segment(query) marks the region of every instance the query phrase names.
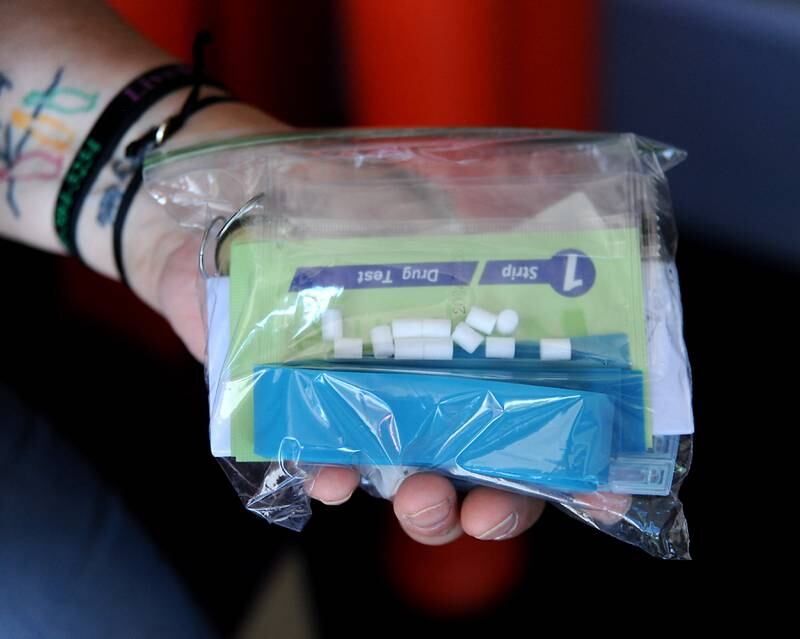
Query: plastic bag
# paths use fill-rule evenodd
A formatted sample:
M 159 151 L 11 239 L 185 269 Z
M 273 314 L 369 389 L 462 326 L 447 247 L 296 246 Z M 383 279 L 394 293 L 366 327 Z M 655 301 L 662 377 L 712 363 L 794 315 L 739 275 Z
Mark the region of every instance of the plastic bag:
M 675 231 L 664 171 L 684 158 L 683 152 L 631 135 L 479 129 L 427 131 L 339 131 L 244 139 L 153 155 L 146 162 L 146 185 L 180 222 L 203 233 L 200 263 L 205 278 L 211 447 L 247 508 L 270 521 L 299 531 L 312 513 L 303 483 L 322 465 L 358 467 L 365 490 L 389 499 L 407 475 L 425 470 L 446 474 L 462 486 L 488 485 L 546 499 L 586 523 L 661 557 L 688 558 L 688 533 L 677 492 L 691 461 L 693 424 L 688 361 L 682 337 L 680 297 L 674 263 Z M 632 495 L 625 513 L 598 513 L 597 494 Z

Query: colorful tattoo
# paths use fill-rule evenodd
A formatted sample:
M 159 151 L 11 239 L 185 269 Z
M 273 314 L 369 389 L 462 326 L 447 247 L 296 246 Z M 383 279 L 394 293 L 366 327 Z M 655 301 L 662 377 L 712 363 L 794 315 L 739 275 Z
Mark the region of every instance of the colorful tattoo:
M 61 174 L 64 163 L 64 154 L 74 145 L 76 133 L 64 120 L 52 114 L 69 115 L 88 112 L 96 107 L 99 94 L 86 92 L 78 88 L 61 86 L 64 70 L 62 66 L 57 70 L 48 86 L 42 90 L 30 90 L 22 100 L 22 108 L 13 109 L 5 122 L 0 121 L 0 183 L 5 184 L 5 199 L 13 215 L 20 218 L 21 212 L 15 191 L 16 182 L 57 180 Z M 0 72 L 0 95 L 14 87 L 11 80 L 4 74 Z M 43 148 L 30 148 L 33 143 Z
M 19 155 L 15 161 L 13 177 L 15 181 L 53 180 L 60 175 L 63 164 L 63 158 L 43 150 L 30 150 Z M 0 182 L 9 177 L 10 173 L 7 169 L 0 167 Z
M 111 224 L 114 220 L 125 189 L 125 184 L 135 171 L 135 166 L 127 160 L 114 159 L 111 164 L 112 170 L 117 182 L 105 188 L 99 206 L 97 217 L 97 222 L 101 227 Z
M 95 93 L 90 94 L 75 88 L 63 87 L 55 90 L 48 96 L 39 91 L 31 91 L 23 98 L 23 106 L 34 109 L 37 104 L 43 103 L 46 109 L 65 115 L 88 112 L 95 108 L 99 94 Z
M 75 133 L 68 125 L 58 118 L 45 114 L 41 114 L 36 118 L 31 114 L 15 108 L 11 114 L 11 122 L 16 128 L 28 132 L 33 139 L 40 144 L 62 152 L 68 149 L 74 141 Z

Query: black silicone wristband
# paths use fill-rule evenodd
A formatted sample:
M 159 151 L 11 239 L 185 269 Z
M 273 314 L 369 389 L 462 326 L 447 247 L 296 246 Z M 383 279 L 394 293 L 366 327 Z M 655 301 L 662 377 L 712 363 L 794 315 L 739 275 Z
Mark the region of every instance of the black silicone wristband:
M 117 94 L 104 111 L 79 149 L 61 185 L 56 203 L 55 218 L 55 228 L 59 238 L 68 251 L 79 258 L 76 239 L 77 224 L 83 203 L 97 177 L 132 124 L 155 103 L 168 94 L 178 89 L 197 84 L 197 79 L 192 67 L 188 65 L 165 65 L 146 72 L 135 79 Z M 204 84 L 212 84 L 204 80 Z

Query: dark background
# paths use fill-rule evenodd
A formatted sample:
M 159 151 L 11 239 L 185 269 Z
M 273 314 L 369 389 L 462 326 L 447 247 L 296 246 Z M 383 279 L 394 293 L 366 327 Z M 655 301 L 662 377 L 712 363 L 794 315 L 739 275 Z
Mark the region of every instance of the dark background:
M 706 561 L 759 556 L 772 544 L 774 515 L 762 500 L 786 431 L 794 427 L 790 375 L 784 366 L 796 352 L 794 305 L 800 280 L 797 145 L 800 132 L 800 5 L 796 3 L 687 0 L 541 3 L 513 2 L 441 2 L 433 15 L 430 3 L 353 2 L 177 2 L 169 9 L 192 20 L 149 20 L 156 3 L 113 2 L 139 27 L 179 54 L 187 52 L 194 28 L 208 20 L 217 27 L 217 71 L 242 94 L 291 123 L 302 126 L 499 124 L 635 131 L 688 149 L 689 160 L 669 174 L 681 236 L 677 256 L 683 295 L 685 335 L 693 371 L 697 431 L 694 464 L 682 491 L 695 557 Z M 271 527 L 244 510 L 208 450 L 206 393 L 202 367 L 191 359 L 161 321 L 124 290 L 69 261 L 3 242 L 0 246 L 0 265 L 9 288 L 0 323 L 5 342 L 0 380 L 53 420 L 59 431 L 93 463 L 150 532 L 220 629 L 235 629 L 273 558 L 289 546 L 302 549 L 323 635 L 353 628 L 353 602 L 390 621 L 392 633 L 411 635 L 421 627 L 471 633 L 510 629 L 561 580 L 630 570 L 621 564 L 650 559 L 642 552 L 587 528 L 549 507 L 536 527 L 520 540 L 488 545 L 464 541 L 448 549 L 422 548 L 404 540 L 392 520 L 390 504 L 361 495 L 339 508 L 318 507 L 302 535 Z M 413 55 L 440 57 L 423 71 L 399 63 Z M 270 35 L 248 52 L 233 43 L 261 30 Z M 418 86 L 413 98 L 401 99 L 403 87 Z

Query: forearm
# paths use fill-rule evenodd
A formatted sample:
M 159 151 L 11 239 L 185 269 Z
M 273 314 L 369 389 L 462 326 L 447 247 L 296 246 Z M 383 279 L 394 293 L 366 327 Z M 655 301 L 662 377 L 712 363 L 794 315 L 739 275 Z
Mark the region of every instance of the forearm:
M 132 79 L 148 69 L 175 61 L 135 33 L 101 2 L 86 0 L 51 2 L 25 0 L 18 2 L 0 2 L 3 18 L 0 33 L 0 234 L 49 251 L 64 252 L 54 228 L 54 212 L 60 185 L 80 145 L 107 104 Z M 133 202 L 126 225 L 125 244 L 133 272 L 129 274 L 135 290 L 151 304 L 156 305 L 151 282 L 162 258 L 181 240 L 161 209 L 141 191 Z M 102 171 L 81 208 L 76 237 L 79 253 L 89 266 L 112 277 L 116 276 L 112 250 L 112 210 L 108 205 L 108 192 L 121 177 L 111 161 Z M 237 104 L 220 104 L 197 113 L 172 140 L 171 145 L 191 144 L 219 132 L 244 133 L 282 126 L 256 110 Z M 179 110 L 189 89 L 173 92 L 146 112 L 130 129 L 113 156 L 119 166 L 126 144 Z
M 0 30 L 0 71 L 6 78 L 5 88 L 0 95 L 0 125 L 2 129 L 2 202 L 0 206 L 0 232 L 9 237 L 52 251 L 63 251 L 54 229 L 53 214 L 58 189 L 74 154 L 103 108 L 125 83 L 146 68 L 169 62 L 170 58 L 135 35 L 103 4 L 95 2 L 44 2 L 3 2 L 3 25 Z M 91 254 L 95 246 L 93 228 L 85 228 L 80 238 Z

